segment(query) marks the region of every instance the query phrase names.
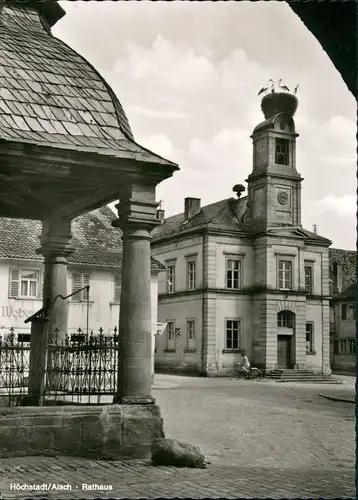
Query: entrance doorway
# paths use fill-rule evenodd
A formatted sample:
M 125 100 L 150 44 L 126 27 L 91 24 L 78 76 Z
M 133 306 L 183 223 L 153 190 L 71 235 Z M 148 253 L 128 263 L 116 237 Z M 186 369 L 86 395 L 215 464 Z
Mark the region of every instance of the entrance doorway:
M 277 344 L 277 363 L 279 368 L 287 369 L 291 368 L 292 364 L 291 357 L 291 342 L 292 336 L 286 335 L 278 335 Z
M 279 368 L 283 368 L 285 369 L 292 368 L 293 364 L 293 349 L 295 334 L 295 315 L 292 311 L 284 310 L 279 312 L 277 316 L 277 364 Z

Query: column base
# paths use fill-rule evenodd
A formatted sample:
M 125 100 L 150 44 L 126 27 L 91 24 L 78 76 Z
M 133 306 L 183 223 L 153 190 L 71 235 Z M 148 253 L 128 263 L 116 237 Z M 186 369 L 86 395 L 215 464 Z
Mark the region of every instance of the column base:
M 151 396 L 127 396 L 115 395 L 113 399 L 113 403 L 115 404 L 128 405 L 146 405 L 155 404 L 156 402 L 155 398 L 150 395 Z

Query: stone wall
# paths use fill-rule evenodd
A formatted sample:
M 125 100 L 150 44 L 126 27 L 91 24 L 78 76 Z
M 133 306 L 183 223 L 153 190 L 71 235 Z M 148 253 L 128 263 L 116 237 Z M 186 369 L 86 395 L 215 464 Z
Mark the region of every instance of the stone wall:
M 151 444 L 154 439 L 164 437 L 163 424 L 158 405 L 119 405 L 97 406 L 79 406 L 69 405 L 65 406 L 26 407 L 0 408 L 0 458 L 43 455 L 44 456 L 69 455 L 90 458 L 113 460 L 132 459 L 145 459 L 150 457 Z

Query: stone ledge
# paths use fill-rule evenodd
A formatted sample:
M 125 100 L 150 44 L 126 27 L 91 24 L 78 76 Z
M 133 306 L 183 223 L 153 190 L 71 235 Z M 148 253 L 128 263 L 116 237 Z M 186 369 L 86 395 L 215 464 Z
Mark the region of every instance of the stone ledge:
M 164 438 L 163 423 L 158 405 L 114 405 L 101 406 L 76 406 L 24 407 L 0 408 L 0 458 L 28 456 L 50 456 L 63 455 L 110 460 L 137 459 L 146 459 L 150 457 L 151 445 L 154 439 Z

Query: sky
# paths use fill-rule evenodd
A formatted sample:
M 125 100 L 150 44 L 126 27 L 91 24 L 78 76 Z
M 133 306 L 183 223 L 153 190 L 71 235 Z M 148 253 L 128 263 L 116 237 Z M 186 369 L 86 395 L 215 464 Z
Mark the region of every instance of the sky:
M 281 79 L 291 89 L 299 84 L 298 96 L 300 103 L 295 116 L 296 130 L 299 134 L 297 141 L 297 169 L 304 179 L 302 187 L 302 224 L 310 231 L 315 223 L 319 234 L 332 240 L 335 248 L 356 249 L 356 103 L 341 77 L 320 45 L 285 2 L 178 2 L 60 2 L 67 14 L 53 29 L 53 33 L 86 58 L 105 78 L 117 95 L 127 114 L 136 142 L 178 164 L 181 170 L 158 186 L 157 195 L 167 216 L 183 212 L 185 197 L 200 198 L 202 206 L 233 196 L 232 187 L 239 183 L 244 184 L 252 169 L 252 141 L 250 137 L 255 126 L 264 119 L 260 109 L 259 89 L 271 78 L 275 81 Z

